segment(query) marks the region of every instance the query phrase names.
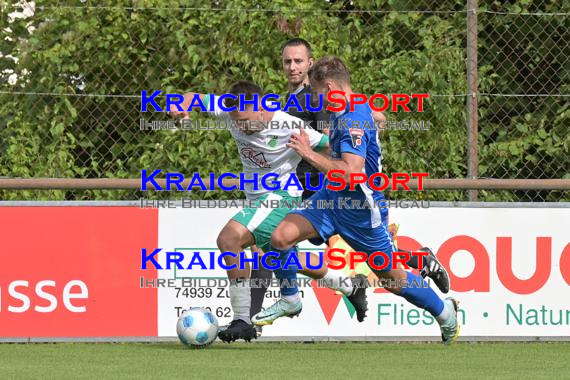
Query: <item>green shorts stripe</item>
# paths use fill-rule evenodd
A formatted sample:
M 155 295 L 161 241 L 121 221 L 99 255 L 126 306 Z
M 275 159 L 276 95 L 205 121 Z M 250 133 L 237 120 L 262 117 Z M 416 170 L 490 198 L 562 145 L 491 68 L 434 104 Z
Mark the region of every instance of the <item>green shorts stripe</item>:
M 269 207 L 259 207 L 253 214 L 253 216 L 250 221 L 247 225 L 246 228 L 252 232 L 259 228 L 259 227 L 266 219 L 270 217 L 274 210 Z M 273 200 L 280 201 L 283 197 L 277 194 L 273 193 L 266 196 L 265 200 L 269 201 Z
M 234 216 L 232 219 L 246 227 L 254 236 L 257 246 L 265 252 L 269 250 L 270 246 L 270 241 L 272 232 L 291 210 L 291 204 L 294 202 L 300 202 L 301 198 L 291 196 L 286 192 L 280 190 L 264 195 L 254 202 L 253 207 L 246 207 Z M 275 204 L 277 200 L 279 207 L 271 207 L 271 200 Z

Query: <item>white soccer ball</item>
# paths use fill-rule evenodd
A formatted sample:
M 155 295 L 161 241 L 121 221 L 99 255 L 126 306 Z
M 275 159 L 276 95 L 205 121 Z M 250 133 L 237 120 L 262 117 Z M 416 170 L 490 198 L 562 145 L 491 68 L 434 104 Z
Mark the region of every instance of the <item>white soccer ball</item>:
M 204 308 L 192 307 L 181 314 L 178 320 L 176 330 L 179 338 L 181 342 L 188 346 L 195 347 L 204 347 L 210 344 L 216 339 L 218 332 L 218 320 L 211 312 Z

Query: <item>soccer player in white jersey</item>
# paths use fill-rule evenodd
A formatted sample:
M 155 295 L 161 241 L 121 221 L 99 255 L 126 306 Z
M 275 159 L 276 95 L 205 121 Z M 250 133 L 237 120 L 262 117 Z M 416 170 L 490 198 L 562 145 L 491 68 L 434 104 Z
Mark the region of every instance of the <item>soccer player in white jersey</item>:
M 246 179 L 251 179 L 256 172 L 259 180 L 267 173 L 277 173 L 282 187 L 295 172 L 301 157 L 292 149 L 287 146 L 293 134 L 299 134 L 299 130 L 292 127 L 303 124 L 302 120 L 280 111 L 269 112 L 263 109 L 260 102 L 257 112 L 251 104 L 245 104 L 244 111 L 240 111 L 239 99 L 226 99 L 224 105 L 229 108 L 236 106 L 237 110 L 229 112 L 222 111 L 216 104 L 212 115 L 229 123 L 237 123 L 244 128 L 231 128 L 230 131 L 236 142 Z M 267 190 L 258 183 L 258 190 L 250 183 L 246 183 L 245 190 L 247 198 L 256 202 L 256 206 L 260 206 L 260 201 L 269 200 L 279 200 L 283 207 L 275 208 L 253 207 L 244 209 L 235 215 L 224 227 L 217 238 L 218 249 L 223 252 L 229 251 L 236 253 L 254 245 L 260 248 L 260 255 L 270 250 L 271 233 L 291 209 L 291 204 L 301 199 L 302 189 L 293 186 L 286 190 Z M 236 263 L 237 267 L 228 271 L 228 277 L 242 284 L 236 286 L 229 285 L 230 300 L 234 315 L 233 320 L 228 327 L 219 333 L 220 340 L 230 342 L 239 339 L 250 340 L 256 337 L 256 331 L 251 322 L 250 315 L 251 293 L 246 280 L 251 276 L 248 262 L 244 269 L 239 270 L 239 259 L 225 255 L 225 264 L 230 266 Z M 321 269 L 317 270 L 304 269 L 299 272 L 312 278 L 324 278 L 332 282 L 334 289 L 346 295 L 357 311 L 357 316 L 364 316 L 367 306 L 365 289 L 362 276 L 353 277 L 350 281 L 346 281 L 346 276 L 341 270 L 332 270 L 323 265 Z M 263 96 L 261 88 L 250 81 L 240 81 L 232 85 L 228 93 L 235 95 L 244 94 L 244 100 L 253 100 L 255 93 L 260 100 Z M 307 127 L 310 144 L 315 151 L 328 150 L 328 136 Z M 184 96 L 181 111 L 171 107 L 170 112 L 173 116 L 189 117 L 187 111 L 195 93 L 189 93 Z M 200 95 L 206 109 L 210 108 L 210 95 Z M 316 265 L 320 262 L 318 256 L 310 255 L 311 265 Z M 306 263 L 304 254 L 300 252 L 299 259 L 301 263 Z M 280 124 L 282 128 L 274 128 L 275 122 Z M 271 123 L 272 128 L 263 128 Z M 283 269 L 275 269 L 276 274 Z

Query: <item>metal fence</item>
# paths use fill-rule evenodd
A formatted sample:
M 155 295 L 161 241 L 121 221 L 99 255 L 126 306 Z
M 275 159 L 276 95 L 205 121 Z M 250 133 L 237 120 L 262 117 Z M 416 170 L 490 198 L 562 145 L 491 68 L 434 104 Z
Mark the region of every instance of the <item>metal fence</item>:
M 328 54 L 340 55 L 350 67 L 354 91 L 368 93 L 431 93 L 423 113 L 388 112 L 389 121 L 430 122 L 430 130 L 388 130 L 382 135 L 386 171 L 429 171 L 432 179 L 570 179 L 570 6 L 567 2 L 518 0 L 507 3 L 473 1 L 297 1 L 249 2 L 245 1 L 173 2 L 154 1 L 32 2 L 1 3 L 0 95 L 0 178 L 136 178 L 145 167 L 185 173 L 241 171 L 236 147 L 226 131 L 140 131 L 139 120 L 167 120 L 165 113 L 140 113 L 140 90 L 224 92 L 234 80 L 252 79 L 271 92 L 286 94 L 286 81 L 280 66 L 280 46 L 289 38 L 300 36 L 312 43 L 316 58 Z M 415 196 L 437 200 L 526 201 L 570 201 L 567 189 L 558 189 L 478 190 L 432 190 Z M 0 190 L 0 199 L 23 200 L 135 199 L 144 194 L 131 190 Z M 226 198 L 243 196 L 237 193 L 152 194 L 156 197 Z M 392 197 L 411 196 L 393 192 Z

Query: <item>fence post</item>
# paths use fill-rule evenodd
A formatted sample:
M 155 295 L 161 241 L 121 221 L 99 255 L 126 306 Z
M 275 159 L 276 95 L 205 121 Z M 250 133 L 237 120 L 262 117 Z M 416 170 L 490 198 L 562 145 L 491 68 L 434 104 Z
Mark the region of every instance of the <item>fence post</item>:
M 467 85 L 468 89 L 467 104 L 467 121 L 468 143 L 467 149 L 468 155 L 468 178 L 473 179 L 478 178 L 478 100 L 477 96 L 478 92 L 477 47 L 478 29 L 477 20 L 478 0 L 467 0 L 467 46 L 466 50 L 467 60 Z M 469 190 L 468 195 L 469 201 L 477 201 L 478 190 Z

